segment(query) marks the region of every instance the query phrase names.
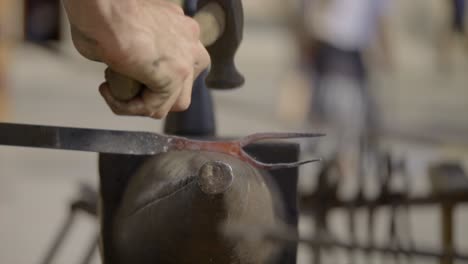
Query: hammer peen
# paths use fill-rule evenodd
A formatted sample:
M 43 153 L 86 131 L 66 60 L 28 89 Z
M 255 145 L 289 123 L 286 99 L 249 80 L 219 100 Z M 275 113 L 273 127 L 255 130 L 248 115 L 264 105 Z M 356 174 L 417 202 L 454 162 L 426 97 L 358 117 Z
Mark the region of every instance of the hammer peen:
M 212 59 L 212 64 L 210 72 L 206 80 L 207 85 L 211 88 L 220 89 L 228 89 L 242 86 L 244 82 L 244 78 L 237 70 L 234 63 L 234 56 L 239 46 L 242 39 L 243 25 L 243 12 L 241 0 L 211 0 L 198 2 L 198 11 L 194 17 L 195 21 L 199 24 L 201 32 L 200 39 L 203 45 L 207 47 L 209 53 Z M 116 99 L 123 101 L 127 101 L 137 96 L 144 87 L 144 85 L 126 76 L 116 72 L 111 69 L 107 69 L 105 76 L 106 80 L 109 84 L 111 92 Z M 183 0 L 170 0 L 179 5 L 183 6 Z

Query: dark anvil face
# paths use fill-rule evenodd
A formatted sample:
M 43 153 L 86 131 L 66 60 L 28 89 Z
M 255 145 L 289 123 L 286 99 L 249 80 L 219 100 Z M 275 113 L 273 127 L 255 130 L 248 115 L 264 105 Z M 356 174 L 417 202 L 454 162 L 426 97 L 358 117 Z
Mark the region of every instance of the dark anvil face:
M 190 151 L 181 151 L 162 154 L 146 160 L 128 182 L 112 225 L 112 246 L 117 262 L 122 264 L 131 263 L 149 264 L 158 263 L 267 263 L 276 248 L 270 243 L 259 239 L 241 240 L 230 238 L 222 231 L 244 225 L 249 226 L 273 227 L 280 223 L 274 208 L 274 200 L 270 189 L 266 183 L 264 173 L 233 157 L 218 153 Z

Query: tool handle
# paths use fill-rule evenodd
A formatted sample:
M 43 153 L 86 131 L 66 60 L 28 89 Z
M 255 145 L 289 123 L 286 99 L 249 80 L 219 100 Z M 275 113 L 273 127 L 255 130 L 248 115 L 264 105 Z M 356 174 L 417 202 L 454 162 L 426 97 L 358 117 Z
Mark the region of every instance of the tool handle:
M 226 25 L 226 19 L 225 12 L 219 4 L 213 2 L 204 6 L 194 17 L 194 18 L 199 24 L 201 30 L 200 37 L 201 42 L 206 46 L 211 45 L 217 41 L 219 37 L 223 35 Z M 126 76 L 109 69 L 106 72 L 106 80 L 109 84 L 111 92 L 116 99 L 124 101 L 130 100 L 139 94 L 144 87 L 144 85 Z

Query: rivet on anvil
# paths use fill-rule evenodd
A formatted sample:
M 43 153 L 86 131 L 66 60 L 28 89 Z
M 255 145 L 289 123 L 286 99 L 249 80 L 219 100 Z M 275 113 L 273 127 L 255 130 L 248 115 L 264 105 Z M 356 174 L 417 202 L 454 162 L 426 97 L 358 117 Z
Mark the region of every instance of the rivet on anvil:
M 198 173 L 198 184 L 201 190 L 205 193 L 211 195 L 220 194 L 226 192 L 230 188 L 232 184 L 234 179 L 234 175 L 231 166 L 223 162 L 217 161 L 210 161 L 203 165 L 200 169 Z

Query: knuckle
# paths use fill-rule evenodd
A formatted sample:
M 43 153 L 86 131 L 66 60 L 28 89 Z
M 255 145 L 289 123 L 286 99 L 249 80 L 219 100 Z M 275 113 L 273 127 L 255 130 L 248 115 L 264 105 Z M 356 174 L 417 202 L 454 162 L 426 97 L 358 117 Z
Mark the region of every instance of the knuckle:
M 201 64 L 205 64 L 210 62 L 210 56 L 207 50 L 201 43 L 197 43 L 197 44 L 193 46 L 193 51 L 195 59 L 195 60 Z
M 127 67 L 131 65 L 138 65 L 143 61 L 144 57 L 142 51 L 146 49 L 151 42 L 148 41 L 148 37 L 138 32 L 134 32 L 131 39 L 128 38 L 128 36 L 116 36 L 115 40 L 112 44 L 112 46 L 106 43 L 102 48 L 102 60 L 112 68 L 117 69 L 123 67 Z
M 165 109 L 159 109 L 157 110 L 152 112 L 151 116 L 152 118 L 161 119 L 166 117 L 169 111 Z
M 209 66 L 211 63 L 211 58 L 207 50 L 203 47 L 201 53 L 200 57 L 201 65 L 201 66 L 205 68 Z
M 187 98 L 181 98 L 174 106 L 174 110 L 177 111 L 184 111 L 188 109 L 191 103 L 191 99 L 188 95 Z
M 171 2 L 164 1 L 164 2 L 170 11 L 175 12 L 175 13 L 183 15 L 184 13 L 184 12 L 183 8 L 175 3 Z
M 187 17 L 187 25 L 188 29 L 193 35 L 196 40 L 198 40 L 200 38 L 201 30 L 199 25 L 194 19 Z
M 103 59 L 106 64 L 111 67 L 115 69 L 120 69 L 123 65 L 127 64 L 127 60 L 126 51 L 123 50 L 118 47 L 111 52 L 106 52 Z
M 124 111 L 122 111 L 122 110 L 111 105 L 109 105 L 110 108 L 112 112 L 116 115 L 125 115 Z
M 196 54 L 197 54 L 195 58 L 195 68 L 196 74 L 198 74 L 202 72 L 204 70 L 208 68 L 211 63 L 211 59 L 207 51 L 203 48 L 199 49 L 198 49 Z
M 155 78 L 152 83 L 154 85 L 150 85 L 149 89 L 153 92 L 158 92 L 162 94 L 170 92 L 168 87 L 171 87 L 173 82 L 174 82 L 173 78 L 169 77 L 159 77 L 159 76 Z
M 95 39 L 90 37 L 86 34 L 82 32 L 76 27 L 72 24 L 71 29 L 72 41 L 78 52 L 83 56 L 88 59 L 96 61 L 100 60 L 100 57 L 98 53 L 99 47 L 98 43 Z
M 80 41 L 74 40 L 73 41 L 74 45 L 79 54 L 88 59 L 93 60 L 98 60 L 98 55 L 97 57 L 96 52 L 90 49 L 85 45 L 83 45 Z
M 184 11 L 183 8 L 175 4 L 173 4 L 174 8 L 174 11 L 179 14 L 184 15 Z
M 193 67 L 186 63 L 179 63 L 174 66 L 174 72 L 176 76 L 182 80 L 184 80 L 192 73 L 193 69 Z
M 108 99 L 105 98 L 108 105 L 112 112 L 116 115 L 132 115 L 133 113 L 128 109 L 127 109 L 121 105 L 119 105 L 113 102 L 112 100 Z
M 153 118 L 160 119 L 164 118 L 167 114 L 169 110 L 166 105 L 167 103 L 168 98 L 170 97 L 170 93 L 163 92 L 163 93 L 159 92 L 145 91 L 142 97 L 145 105 L 145 115 L 146 115 Z

